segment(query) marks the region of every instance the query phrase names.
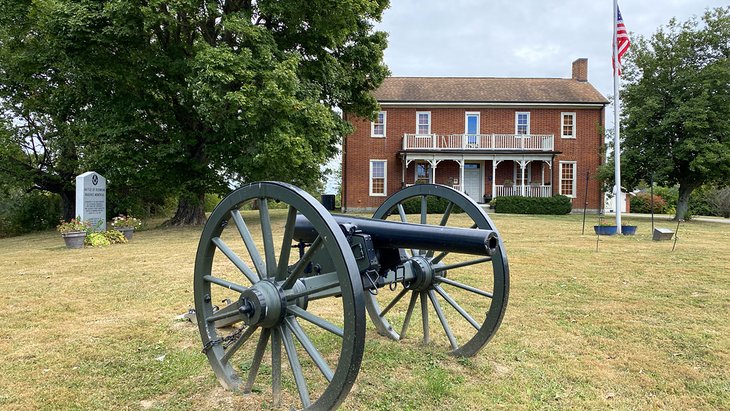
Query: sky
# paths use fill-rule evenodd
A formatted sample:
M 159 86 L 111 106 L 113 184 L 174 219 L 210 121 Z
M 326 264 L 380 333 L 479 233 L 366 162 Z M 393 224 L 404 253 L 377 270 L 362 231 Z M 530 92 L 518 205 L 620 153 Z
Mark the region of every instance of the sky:
M 589 67 L 588 80 L 606 97 L 613 95 L 613 76 L 611 67 L 613 22 L 612 18 L 613 0 L 455 0 L 441 1 L 391 0 L 391 7 L 384 12 L 382 22 L 375 27 L 389 34 L 385 60 L 393 76 L 537 77 L 571 78 L 571 63 L 578 58 L 587 58 Z M 627 29 L 635 35 L 651 36 L 659 27 L 667 24 L 673 16 L 683 22 L 694 15 L 701 16 L 706 9 L 729 5 L 728 1 L 694 0 L 623 0 L 618 3 Z

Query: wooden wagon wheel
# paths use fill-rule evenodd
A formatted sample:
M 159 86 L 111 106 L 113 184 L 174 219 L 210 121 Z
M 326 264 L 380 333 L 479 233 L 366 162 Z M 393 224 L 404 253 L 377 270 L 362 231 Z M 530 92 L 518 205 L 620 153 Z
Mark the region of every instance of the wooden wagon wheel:
M 433 309 L 454 355 L 473 356 L 490 340 L 500 326 L 507 305 L 509 285 L 509 274 L 508 263 L 503 242 L 499 236 L 499 245 L 495 253 L 489 257 L 457 255 L 431 250 L 402 250 L 409 256 L 420 256 L 419 261 L 426 260 L 431 266 L 435 275 L 406 284 L 394 293 L 382 288 L 377 296 L 366 293 L 366 308 L 379 333 L 396 340 L 405 338 L 414 311 L 419 300 L 424 343 L 430 342 L 429 305 Z M 450 187 L 430 184 L 419 184 L 404 189 L 389 197 L 375 212 L 373 219 L 395 219 L 404 222 L 409 220 L 403 203 L 409 202 L 409 207 L 415 205 L 420 212 L 410 219 L 425 225 L 429 217 L 429 205 L 437 202 L 446 203 L 445 211 L 435 216 L 431 214 L 431 224 L 447 226 L 456 219 L 452 214 L 460 209 L 468 215 L 466 227 L 497 231 L 491 219 L 476 202 Z
M 196 257 L 194 279 L 194 294 L 196 313 L 203 349 L 219 381 L 225 388 L 246 393 L 271 390 L 273 407 L 316 409 L 334 409 L 345 399 L 359 372 L 364 347 L 365 321 L 363 291 L 358 269 L 346 238 L 330 214 L 306 192 L 285 183 L 263 182 L 245 186 L 228 195 L 213 211 L 202 233 Z M 318 238 L 306 247 L 295 247 L 293 236 L 295 219 L 298 213 L 306 217 L 318 233 Z M 324 267 L 313 263 L 314 255 L 325 256 L 329 263 Z M 288 364 L 282 361 L 282 352 L 286 353 Z M 268 350 L 271 360 L 263 360 Z

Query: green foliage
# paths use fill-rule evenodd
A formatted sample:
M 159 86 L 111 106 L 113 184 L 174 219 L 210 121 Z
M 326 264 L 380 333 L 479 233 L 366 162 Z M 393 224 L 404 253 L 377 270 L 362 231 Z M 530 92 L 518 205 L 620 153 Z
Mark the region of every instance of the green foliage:
M 142 223 L 140 220 L 130 215 L 125 215 L 121 214 L 113 218 L 111 222 L 111 226 L 116 229 L 121 228 L 131 228 L 135 229 L 141 227 Z
M 498 197 L 494 199 L 495 212 L 500 213 L 523 214 L 536 214 L 557 215 L 568 214 L 572 209 L 572 203 L 569 197 L 561 195 L 557 195 L 552 197 L 526 197 L 516 196 Z
M 27 193 L 21 192 L 17 190 L 10 190 L 7 196 L 0 196 L 0 237 L 22 234 L 28 232 L 44 230 L 55 227 L 61 217 L 61 203 L 58 195 L 46 192 L 34 191 Z
M 122 232 L 114 229 L 112 230 L 108 230 L 103 233 L 104 237 L 108 240 L 110 244 L 124 244 L 128 242 L 128 241 Z
M 652 205 L 652 197 L 650 193 L 642 192 L 630 198 L 630 209 L 632 213 L 651 213 Z M 668 212 L 667 203 L 661 196 L 654 194 L 653 209 L 655 214 L 664 214 Z
M 445 212 L 449 202 L 447 199 L 439 197 L 430 196 L 426 196 L 427 202 L 427 209 L 429 214 L 441 214 Z M 421 197 L 414 197 L 402 202 L 403 208 L 406 214 L 421 214 Z M 454 206 L 452 210 L 452 214 L 464 213 L 463 211 L 459 206 Z
M 84 242 L 85 246 L 98 247 L 102 247 L 111 245 L 111 241 L 106 237 L 105 233 L 99 232 L 91 232 L 86 235 Z
M 204 208 L 206 213 L 212 212 L 215 207 L 220 203 L 221 199 L 222 199 L 220 195 L 216 194 L 210 194 L 210 193 L 205 195 L 205 204 Z
M 0 29 L 0 175 L 64 195 L 67 203 L 72 202 L 74 176 L 91 168 L 108 178 L 111 214 L 132 212 L 139 216 L 150 202 L 161 205 L 170 194 L 180 197 L 174 223 L 200 223 L 206 193 L 227 193 L 231 181 L 282 180 L 307 188 L 315 187 L 321 173 L 320 166 L 335 155 L 339 143 L 352 126 L 339 116 L 340 110 L 368 117 L 378 108 L 372 93 L 389 73 L 382 60 L 387 35 L 372 28 L 388 5 L 388 0 L 310 1 L 305 4 L 294 0 L 245 2 L 229 0 L 213 3 L 196 0 L 141 2 L 86 2 L 56 0 L 3 3 Z
M 730 36 L 730 6 L 707 11 L 700 21 L 695 17 L 681 24 L 673 19 L 649 38 L 640 37 L 634 40 L 628 53 L 625 71 L 625 87 L 621 94 L 623 105 L 622 164 L 625 187 L 633 186 L 641 179 L 648 181 L 653 174 L 654 180 L 663 185 L 679 185 L 676 218 L 684 218 L 689 211 L 690 196 L 693 190 L 707 183 L 724 183 L 730 180 L 730 107 L 730 54 L 727 41 Z
M 92 228 L 90 222 L 85 220 L 82 221 L 79 217 L 65 221 L 61 220 L 59 224 L 55 228 L 61 233 L 88 231 Z
M 715 190 L 711 195 L 709 199 L 710 204 L 714 207 L 715 214 L 726 218 L 730 218 L 730 187 L 724 187 L 724 188 Z

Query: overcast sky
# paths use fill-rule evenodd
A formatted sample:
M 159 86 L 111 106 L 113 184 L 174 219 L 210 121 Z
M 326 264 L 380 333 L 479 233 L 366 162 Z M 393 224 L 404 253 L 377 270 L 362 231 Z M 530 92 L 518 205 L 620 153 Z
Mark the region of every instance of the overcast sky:
M 613 0 L 457 0 L 441 1 L 391 0 L 391 7 L 385 11 L 382 23 L 375 28 L 389 33 L 385 61 L 394 76 L 535 77 L 571 78 L 571 62 L 580 57 L 588 58 L 589 67 L 588 80 L 605 96 L 613 95 L 613 80 L 611 67 L 612 21 Z M 630 32 L 648 37 L 673 17 L 683 22 L 694 15 L 701 16 L 706 9 L 729 5 L 728 1 L 700 0 L 623 0 L 618 2 L 625 24 Z

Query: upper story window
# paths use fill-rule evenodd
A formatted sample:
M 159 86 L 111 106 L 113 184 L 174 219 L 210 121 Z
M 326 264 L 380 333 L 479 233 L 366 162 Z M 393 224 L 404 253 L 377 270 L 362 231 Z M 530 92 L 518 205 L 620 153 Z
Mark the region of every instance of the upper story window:
M 423 135 L 426 134 L 431 134 L 431 112 L 416 112 L 417 120 L 417 134 Z
M 377 113 L 375 121 L 371 122 L 371 137 L 385 137 L 386 133 L 387 113 L 384 111 L 382 111 Z
M 387 160 L 370 160 L 369 192 L 370 196 L 385 196 L 387 192 L 387 182 L 386 178 L 387 172 Z
M 530 112 L 516 112 L 515 117 L 515 134 L 522 135 L 530 135 Z
M 572 112 L 565 112 L 561 114 L 561 138 L 576 138 L 575 127 L 576 113 Z

